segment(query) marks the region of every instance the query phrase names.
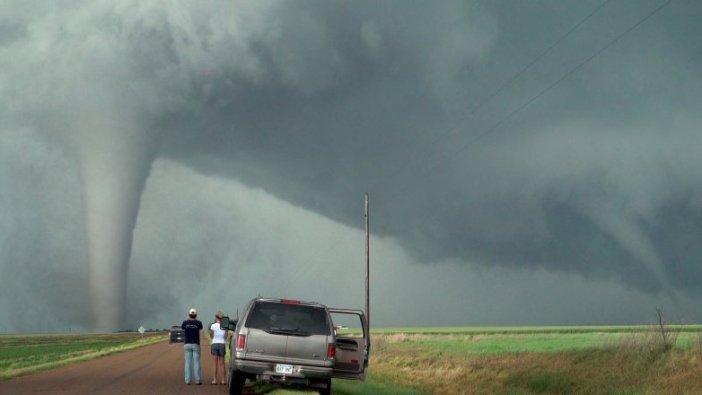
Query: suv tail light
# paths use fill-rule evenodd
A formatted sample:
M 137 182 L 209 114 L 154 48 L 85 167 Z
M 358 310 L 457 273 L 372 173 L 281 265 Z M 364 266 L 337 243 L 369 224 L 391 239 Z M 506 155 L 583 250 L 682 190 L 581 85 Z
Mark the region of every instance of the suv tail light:
M 300 304 L 301 302 L 299 300 L 285 299 L 281 299 L 280 302 L 284 304 Z
M 241 335 L 237 335 L 236 344 L 236 348 L 237 350 L 241 350 L 245 349 L 246 343 L 246 337 L 247 336 L 239 334 Z
M 328 344 L 327 353 L 327 359 L 331 359 L 335 358 L 335 354 L 336 348 L 335 343 L 330 343 Z

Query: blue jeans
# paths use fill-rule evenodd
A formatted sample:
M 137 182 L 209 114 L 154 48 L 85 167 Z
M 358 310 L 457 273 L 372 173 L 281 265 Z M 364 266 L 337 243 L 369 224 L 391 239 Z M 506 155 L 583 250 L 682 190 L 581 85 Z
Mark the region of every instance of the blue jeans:
M 193 370 L 196 383 L 201 383 L 200 351 L 200 344 L 184 344 L 185 364 L 185 383 L 190 385 L 191 379 L 191 365 Z

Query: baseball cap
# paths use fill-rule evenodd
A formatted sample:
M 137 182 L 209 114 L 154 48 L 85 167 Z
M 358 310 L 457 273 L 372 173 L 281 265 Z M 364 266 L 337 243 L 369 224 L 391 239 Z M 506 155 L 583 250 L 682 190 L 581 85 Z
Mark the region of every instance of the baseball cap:
M 191 308 L 189 311 L 189 315 L 197 315 L 197 310 L 195 308 Z

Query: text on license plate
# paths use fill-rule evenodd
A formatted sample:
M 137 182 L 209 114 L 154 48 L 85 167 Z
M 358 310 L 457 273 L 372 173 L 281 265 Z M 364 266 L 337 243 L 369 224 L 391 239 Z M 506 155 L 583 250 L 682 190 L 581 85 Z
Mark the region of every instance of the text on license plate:
M 293 372 L 293 366 L 288 364 L 277 364 L 276 363 L 275 368 L 276 373 L 285 374 L 292 374 Z

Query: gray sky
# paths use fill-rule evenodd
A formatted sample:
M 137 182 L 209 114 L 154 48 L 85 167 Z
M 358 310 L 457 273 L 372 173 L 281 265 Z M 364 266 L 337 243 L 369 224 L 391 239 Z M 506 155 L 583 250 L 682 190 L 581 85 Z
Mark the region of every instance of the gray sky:
M 7 1 L 0 5 L 0 300 L 0 313 L 11 318 L 0 330 L 92 329 L 112 299 L 95 302 L 95 293 L 115 286 L 95 268 L 130 261 L 113 275 L 125 278 L 124 325 L 164 327 L 180 321 L 190 306 L 198 307 L 206 321 L 218 308 L 233 314 L 255 295 L 309 299 L 340 307 L 363 307 L 363 193 L 371 193 L 372 321 L 380 326 L 576 324 L 651 323 L 659 306 L 673 322 L 700 322 L 702 207 L 700 108 L 702 92 L 702 5 L 693 0 L 358 2 L 219 1 L 215 2 Z M 53 324 L 37 323 L 37 317 L 47 317 Z

